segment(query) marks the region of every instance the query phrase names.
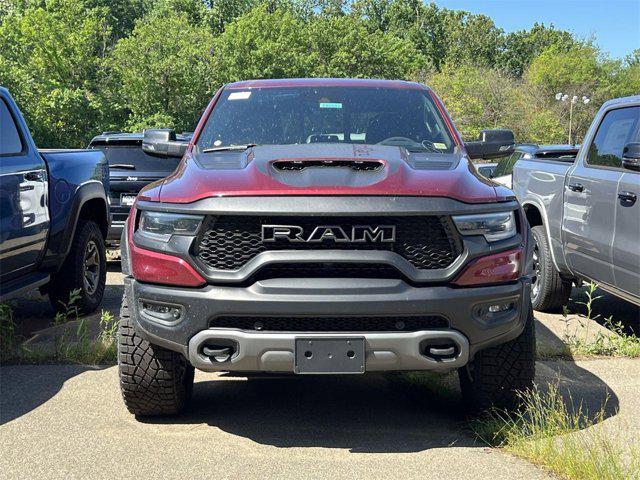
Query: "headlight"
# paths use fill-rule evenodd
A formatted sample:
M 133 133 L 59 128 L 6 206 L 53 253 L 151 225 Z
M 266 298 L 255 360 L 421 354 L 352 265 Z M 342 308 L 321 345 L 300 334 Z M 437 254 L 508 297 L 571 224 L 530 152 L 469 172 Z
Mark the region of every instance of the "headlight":
M 515 216 L 513 211 L 506 212 L 487 214 L 452 216 L 459 231 L 462 235 L 484 235 L 487 241 L 492 242 L 512 237 L 516 234 L 516 229 Z
M 144 233 L 159 235 L 194 235 L 202 222 L 203 216 L 183 214 L 166 213 L 147 211 L 142 211 L 140 218 L 139 229 Z

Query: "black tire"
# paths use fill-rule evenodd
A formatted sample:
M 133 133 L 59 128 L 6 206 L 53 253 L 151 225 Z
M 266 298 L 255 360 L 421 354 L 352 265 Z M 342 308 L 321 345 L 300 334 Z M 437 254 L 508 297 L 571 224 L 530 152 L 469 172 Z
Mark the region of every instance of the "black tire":
M 535 375 L 535 329 L 533 311 L 529 306 L 529 313 L 524 330 L 517 338 L 503 344 L 488 348 L 477 353 L 474 358 L 469 364 L 458 371 L 463 399 L 469 412 L 478 413 L 486 410 L 492 407 L 510 409 L 518 408 L 519 400 L 518 393 L 532 388 Z
M 128 411 L 137 416 L 154 416 L 178 414 L 184 410 L 191 397 L 194 378 L 194 369 L 181 354 L 150 343 L 137 335 L 131 319 L 126 295 L 122 302 L 118 335 L 118 362 L 121 392 Z
M 562 278 L 555 268 L 551 255 L 550 246 L 543 226 L 536 226 L 531 229 L 534 241 L 534 268 L 531 298 L 533 307 L 536 311 L 549 312 L 556 311 L 562 308 L 568 302 L 571 292 L 572 283 Z
M 106 255 L 104 239 L 98 226 L 94 221 L 80 219 L 78 223 L 72 245 L 68 255 L 59 271 L 52 276 L 48 289 L 50 303 L 56 311 L 64 311 L 69 302 L 71 291 L 80 290 L 80 298 L 74 303 L 80 314 L 88 314 L 96 310 L 102 302 L 106 281 Z

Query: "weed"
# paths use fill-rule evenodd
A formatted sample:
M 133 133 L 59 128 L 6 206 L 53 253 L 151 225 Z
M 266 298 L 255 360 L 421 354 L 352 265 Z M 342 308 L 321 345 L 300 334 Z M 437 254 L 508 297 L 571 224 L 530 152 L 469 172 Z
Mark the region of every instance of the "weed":
M 536 388 L 521 395 L 522 409 L 514 413 L 496 410 L 491 411 L 484 418 L 473 421 L 472 428 L 480 440 L 492 446 L 499 447 L 513 454 L 543 467 L 564 478 L 579 480 L 640 479 L 640 447 L 636 444 L 618 444 L 611 435 L 607 435 L 602 429 L 593 427 L 605 419 L 604 407 L 594 415 L 589 415 L 583 411 L 582 406 L 574 407 L 571 400 L 566 401 L 560 393 L 557 385 L 550 384 L 547 391 L 543 392 Z
M 80 290 L 73 290 L 67 303 L 61 303 L 61 307 L 53 320 L 52 325 L 59 327 L 58 332 L 54 339 L 53 351 L 37 346 L 15 348 L 15 340 L 13 334 L 12 311 L 8 306 L 0 305 L 2 350 L 3 356 L 16 363 L 44 363 L 48 362 L 94 364 L 114 363 L 116 358 L 116 347 L 115 338 L 118 323 L 113 314 L 107 311 L 102 311 L 97 335 L 93 335 L 89 328 L 89 323 L 86 318 L 80 318 L 77 306 Z M 73 321 L 76 321 L 75 332 L 65 325 Z M 10 349 L 5 349 L 5 342 L 14 346 Z
M 16 342 L 15 329 L 15 325 L 13 319 L 13 309 L 11 305 L 7 303 L 0 303 L 0 350 L 4 356 L 9 354 L 13 349 Z
M 572 331 L 570 327 L 569 313 L 566 307 L 563 308 L 563 321 L 565 325 L 565 331 L 563 337 L 563 341 L 567 347 L 569 355 L 596 356 L 607 356 L 640 357 L 640 338 L 636 336 L 625 333 L 624 328 L 621 322 L 615 322 L 612 317 L 602 320 L 600 314 L 593 316 L 593 303 L 603 296 L 596 295 L 597 285 L 592 282 L 587 285 L 586 293 L 587 299 L 583 302 L 576 302 L 586 308 L 586 316 L 577 318 L 578 324 Z M 590 337 L 589 328 L 592 322 L 601 320 L 603 324 L 611 333 L 606 335 L 601 331 Z

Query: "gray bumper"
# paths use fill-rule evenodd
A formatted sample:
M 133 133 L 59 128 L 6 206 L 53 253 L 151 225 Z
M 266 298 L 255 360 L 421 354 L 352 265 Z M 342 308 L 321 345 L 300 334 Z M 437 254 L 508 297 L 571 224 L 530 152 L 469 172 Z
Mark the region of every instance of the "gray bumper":
M 454 288 L 446 286 L 414 287 L 400 280 L 346 279 L 284 279 L 260 281 L 247 288 L 209 285 L 194 289 L 144 284 L 126 276 L 125 287 L 138 333 L 151 342 L 182 353 L 197 367 L 204 370 L 245 371 L 294 371 L 293 347 L 296 336 L 332 336 L 324 333 L 277 332 L 273 333 L 210 328 L 211 319 L 223 315 L 276 316 L 351 315 L 355 316 L 440 315 L 448 320 L 450 328 L 415 332 L 381 332 L 352 334 L 365 338 L 367 370 L 448 370 L 464 365 L 478 350 L 513 339 L 522 332 L 527 316 L 530 284 L 526 278 L 508 285 L 467 288 Z M 423 355 L 417 346 L 429 338 L 447 338 L 458 346 L 458 354 L 452 362 L 436 362 Z M 216 365 L 198 351 L 205 340 L 226 339 L 239 345 L 238 353 L 232 361 Z M 176 306 L 182 310 L 179 321 L 161 321 L 146 314 L 141 306 L 144 300 Z M 509 311 L 490 315 L 480 313 L 488 304 L 512 302 L 513 306 Z M 336 337 L 349 337 L 350 333 L 339 333 Z
M 295 363 L 295 338 L 328 338 L 363 337 L 365 342 L 365 361 L 366 371 L 423 370 L 448 371 L 465 365 L 468 361 L 469 347 L 466 337 L 456 331 L 428 331 L 401 333 L 391 332 L 387 333 L 337 334 L 316 333 L 312 334 L 288 333 L 253 333 L 234 330 L 210 329 L 199 333 L 189 341 L 188 357 L 191 364 L 197 368 L 206 371 L 236 371 L 293 372 Z M 212 342 L 230 340 L 239 346 L 237 354 L 226 363 L 218 363 L 200 352 L 200 345 Z M 442 360 L 436 360 L 421 354 L 421 345 L 430 340 L 444 340 L 452 341 L 457 347 L 457 355 L 453 358 Z

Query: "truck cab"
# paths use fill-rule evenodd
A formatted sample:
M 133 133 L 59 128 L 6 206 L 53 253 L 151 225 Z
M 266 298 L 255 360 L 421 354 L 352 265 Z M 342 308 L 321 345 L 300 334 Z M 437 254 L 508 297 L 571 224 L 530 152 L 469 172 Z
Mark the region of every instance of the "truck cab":
M 584 280 L 597 282 L 605 291 L 640 305 L 640 204 L 637 200 L 640 193 L 640 95 L 607 101 L 596 116 L 573 163 L 549 159 L 520 159 L 514 169 L 514 191 L 522 203 L 533 230 L 536 246 L 534 258 L 537 275 L 534 279 L 533 306 L 542 310 L 557 308 L 567 300 L 571 282 Z
M 80 296 L 76 305 L 84 314 L 95 310 L 101 302 L 106 278 L 104 243 L 109 221 L 106 193 L 108 186 L 108 171 L 103 153 L 83 150 L 41 150 L 37 149 L 19 109 L 6 89 L 0 87 L 0 190 L 0 302 L 17 297 L 36 287 L 48 294 L 53 306 L 59 309 L 67 302 L 72 291 L 79 290 Z

